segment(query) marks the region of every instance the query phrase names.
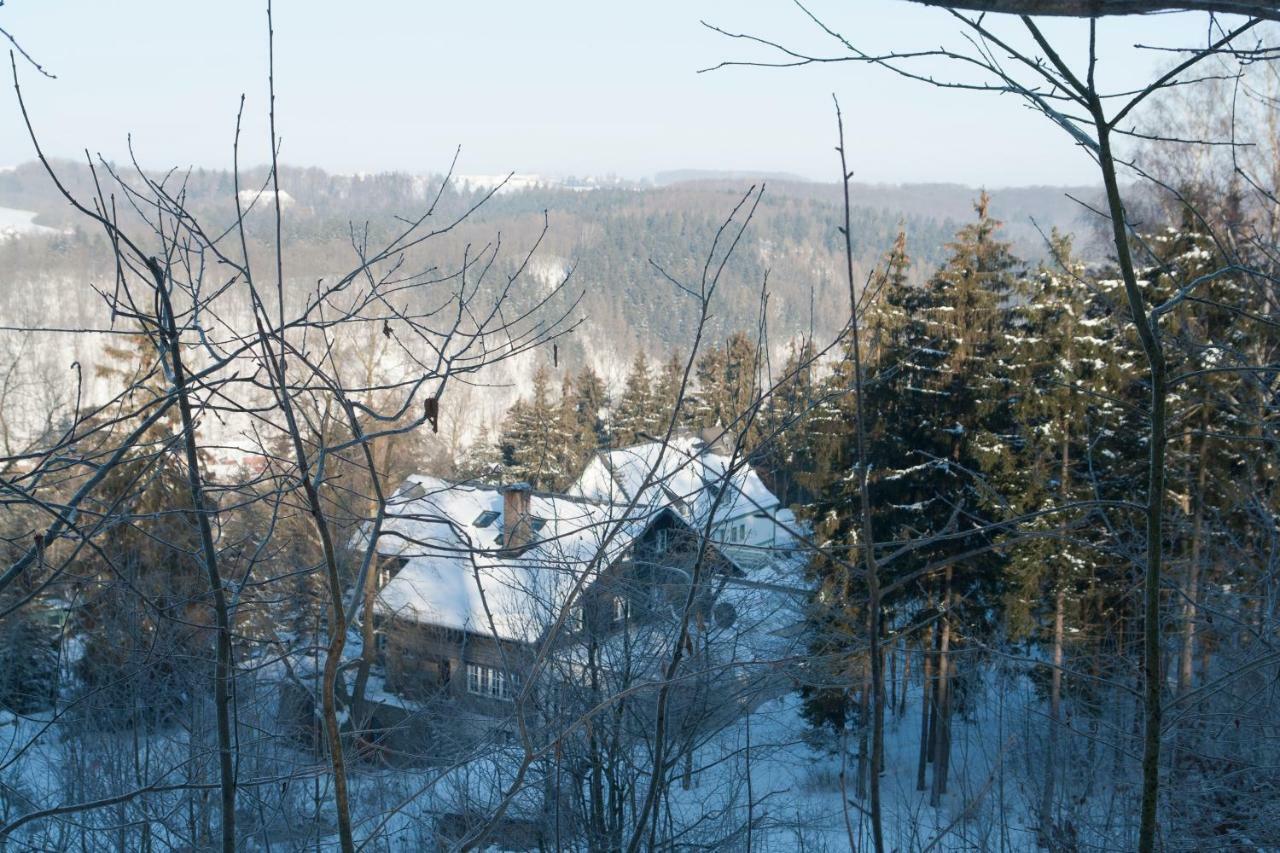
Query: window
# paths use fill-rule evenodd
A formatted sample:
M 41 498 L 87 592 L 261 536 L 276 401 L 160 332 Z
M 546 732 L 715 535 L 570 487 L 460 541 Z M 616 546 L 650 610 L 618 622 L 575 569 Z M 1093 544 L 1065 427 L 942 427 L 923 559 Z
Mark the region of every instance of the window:
M 448 685 L 451 677 L 451 664 L 449 659 L 441 659 L 438 665 L 438 678 L 441 686 Z
M 581 604 L 576 604 L 572 606 L 568 615 L 567 626 L 570 631 L 575 633 L 584 631 L 585 621 L 583 608 Z
M 485 510 L 478 515 L 473 524 L 477 528 L 485 528 L 492 524 L 500 515 L 497 511 L 489 510 Z
M 613 597 L 613 615 L 614 621 L 621 622 L 626 620 L 629 614 L 629 607 L 627 597 L 619 595 Z
M 379 631 L 374 634 L 375 640 L 375 645 L 376 651 L 380 654 L 385 653 L 387 646 L 387 636 L 383 631 Z
M 546 523 L 545 519 L 537 517 L 530 517 L 529 521 L 531 533 L 535 534 L 542 530 Z
M 466 667 L 467 673 L 467 689 L 469 693 L 482 696 L 509 701 L 513 698 L 519 687 L 519 679 L 498 669 L 484 665 L 467 663 Z

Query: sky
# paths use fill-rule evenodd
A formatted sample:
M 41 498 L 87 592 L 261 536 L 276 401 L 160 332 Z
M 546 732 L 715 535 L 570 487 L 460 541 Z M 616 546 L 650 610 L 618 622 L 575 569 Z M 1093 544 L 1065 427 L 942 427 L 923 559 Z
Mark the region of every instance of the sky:
M 846 116 L 850 162 L 859 180 L 875 182 L 952 182 L 991 187 L 1096 183 L 1093 163 L 1058 129 L 1011 96 L 943 91 L 862 64 L 838 63 L 787 69 L 733 68 L 697 73 L 725 59 L 769 59 L 769 52 L 708 30 L 701 20 L 834 56 L 842 51 L 789 0 L 650 0 L 628 3 L 593 0 L 343 0 L 276 0 L 274 9 L 277 122 L 284 163 L 346 173 L 394 170 L 425 174 L 443 172 L 459 145 L 462 174 L 614 175 L 638 180 L 673 168 L 784 172 L 816 180 L 836 180 L 832 94 L 838 95 Z M 241 164 L 261 164 L 269 157 L 266 0 L 112 0 L 9 0 L 0 6 L 0 24 L 58 78 L 51 81 L 20 64 L 22 88 L 44 149 L 53 156 L 82 157 L 84 149 L 117 160 L 127 157 L 130 136 L 139 161 L 146 167 L 230 167 L 237 107 L 245 95 Z M 815 0 L 812 11 L 866 50 L 959 45 L 961 29 L 945 12 L 898 0 Z M 1106 20 L 1101 31 L 1101 79 L 1122 88 L 1155 72 L 1162 57 L 1133 45 L 1181 43 L 1203 37 L 1203 16 L 1167 15 Z M 33 158 L 15 96 L 7 81 L 0 102 L 0 167 Z M 1086 42 L 1083 24 L 1048 24 L 1049 34 L 1076 60 Z

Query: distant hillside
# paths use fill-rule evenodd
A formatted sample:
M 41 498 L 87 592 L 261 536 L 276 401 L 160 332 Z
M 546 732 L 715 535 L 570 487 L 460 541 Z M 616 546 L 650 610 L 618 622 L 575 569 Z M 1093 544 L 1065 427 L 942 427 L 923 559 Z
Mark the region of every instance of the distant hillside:
M 683 169 L 659 172 L 654 176 L 653 183 L 659 186 L 667 186 L 680 183 L 726 181 L 751 183 L 761 181 L 799 183 L 805 182 L 805 178 L 789 173 L 764 171 Z
M 757 176 L 727 177 L 717 173 L 670 172 L 657 187 L 606 187 L 585 191 L 542 185 L 495 196 L 467 225 L 441 238 L 423 263 L 456 264 L 466 245 L 482 246 L 499 234 L 509 251 L 494 272 L 511 273 L 519 256 L 539 236 L 545 210 L 551 229 L 529 270 L 532 284 L 517 297 L 530 303 L 572 268 L 573 290 L 583 292 L 584 329 L 560 348 L 568 361 L 621 362 L 641 346 L 657 357 L 686 346 L 693 329 L 692 305 L 655 271 L 651 261 L 682 281 L 695 282 L 719 224 Z M 837 226 L 841 211 L 837 185 L 767 177 L 767 191 L 753 225 L 733 261 L 714 310 L 711 333 L 716 339 L 758 322 L 759 288 L 769 272 L 769 327 L 775 346 L 810 330 L 827 335 L 839 327 L 847 311 Z M 87 281 L 102 281 L 111 271 L 101 236 L 75 215 L 33 163 L 0 173 L 0 207 L 35 212 L 35 223 L 53 230 L 26 230 L 0 243 L 0 309 L 9 317 L 38 316 L 94 326 L 107 320 L 84 286 Z M 368 228 L 373 243 L 397 225 L 396 217 L 417 215 L 439 187 L 440 177 L 397 174 L 340 177 L 317 169 L 282 169 L 281 187 L 292 201 L 285 209 L 286 271 L 298 293 L 353 265 L 350 224 Z M 859 278 L 882 259 L 900 227 L 906 231 L 916 279 L 924 278 L 944 257 L 946 242 L 971 215 L 976 189 L 950 184 L 897 186 L 854 184 L 853 239 Z M 1088 188 L 1029 187 L 992 191 L 994 212 L 1006 222 L 1006 235 L 1024 258 L 1039 259 L 1044 246 L 1032 220 L 1044 229 L 1088 230 L 1067 195 L 1090 196 Z M 234 216 L 232 176 L 222 171 L 198 170 L 185 177 L 189 208 L 214 225 L 228 225 Z M 480 193 L 463 189 L 444 193 L 436 216 L 442 220 L 477 202 Z M 247 221 L 254 247 L 265 247 L 273 240 L 272 218 L 260 209 Z M 82 165 L 62 164 L 67 183 L 87 197 L 91 178 Z M 241 176 L 242 198 L 252 198 L 266 179 L 261 168 Z
M 1093 241 L 1092 216 L 1079 202 L 1093 204 L 1098 201 L 1099 189 L 1085 186 L 1031 186 L 990 189 L 993 213 L 1004 222 L 1005 238 L 1013 242 L 1022 258 L 1040 258 L 1043 253 L 1042 231 L 1047 234 L 1054 228 L 1079 235 L 1083 250 L 1098 250 Z M 903 218 L 939 222 L 965 222 L 973 213 L 973 204 L 981 189 L 958 184 L 879 184 L 853 182 L 849 188 L 853 207 L 883 212 Z M 842 196 L 838 184 L 806 181 L 783 175 L 775 176 L 747 173 L 731 177 L 725 173 L 664 173 L 688 175 L 684 180 L 658 183 L 725 190 L 742 185 L 743 180 L 767 182 L 772 194 L 808 199 L 834 206 L 841 204 Z

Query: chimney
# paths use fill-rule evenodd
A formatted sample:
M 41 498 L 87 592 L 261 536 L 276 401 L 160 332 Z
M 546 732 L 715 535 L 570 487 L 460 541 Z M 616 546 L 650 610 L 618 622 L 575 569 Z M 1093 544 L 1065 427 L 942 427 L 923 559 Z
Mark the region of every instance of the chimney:
M 701 441 L 700 453 L 710 452 L 725 455 L 729 455 L 732 451 L 726 429 L 717 423 L 717 425 L 703 428 L 699 431 L 699 437 Z
M 526 481 L 505 486 L 501 489 L 504 498 L 503 511 L 503 550 L 517 555 L 530 544 L 532 537 L 530 514 L 532 488 Z

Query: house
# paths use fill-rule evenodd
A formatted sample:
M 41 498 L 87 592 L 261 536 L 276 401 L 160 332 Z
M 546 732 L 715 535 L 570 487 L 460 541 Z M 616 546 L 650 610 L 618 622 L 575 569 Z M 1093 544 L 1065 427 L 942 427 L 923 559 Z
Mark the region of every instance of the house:
M 774 654 L 798 619 L 803 559 L 795 517 L 768 491 L 756 472 L 696 439 L 687 437 L 596 454 L 567 494 L 542 493 L 520 483 L 503 486 L 451 482 L 428 476 L 411 476 L 393 495 L 377 544 L 379 587 L 375 602 L 376 635 L 388 693 L 446 710 L 451 719 L 503 718 L 521 692 L 535 655 L 542 652 L 542 670 L 562 681 L 572 681 L 587 659 L 617 661 L 623 645 L 630 657 L 652 667 L 668 657 L 684 605 L 690 601 L 699 654 L 744 657 Z
M 615 503 L 635 502 L 642 507 L 669 507 L 689 524 L 705 531 L 716 546 L 740 566 L 760 566 L 777 559 L 780 552 L 791 548 L 800 529 L 793 511 L 782 506 L 753 468 L 737 462 L 708 439 L 683 436 L 667 442 L 653 441 L 628 448 L 597 452 L 570 491 L 572 495 Z

